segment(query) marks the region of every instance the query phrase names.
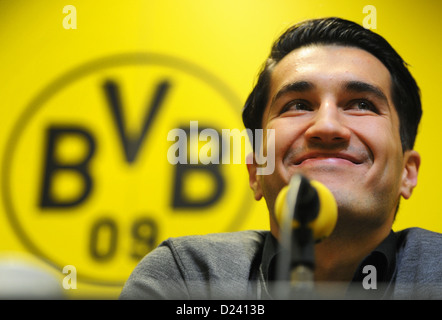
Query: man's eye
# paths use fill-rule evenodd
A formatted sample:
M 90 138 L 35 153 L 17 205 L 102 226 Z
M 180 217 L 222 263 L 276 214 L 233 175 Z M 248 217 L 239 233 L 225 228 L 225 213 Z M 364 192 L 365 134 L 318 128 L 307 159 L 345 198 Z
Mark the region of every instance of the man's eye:
M 372 103 L 368 101 L 364 100 L 356 100 L 351 103 L 351 109 L 355 109 L 359 110 L 368 111 L 376 113 L 378 113 L 378 111 L 375 105 Z
M 288 103 L 282 108 L 281 113 L 282 113 L 290 111 L 311 111 L 312 109 L 307 103 L 299 101 L 292 101 Z

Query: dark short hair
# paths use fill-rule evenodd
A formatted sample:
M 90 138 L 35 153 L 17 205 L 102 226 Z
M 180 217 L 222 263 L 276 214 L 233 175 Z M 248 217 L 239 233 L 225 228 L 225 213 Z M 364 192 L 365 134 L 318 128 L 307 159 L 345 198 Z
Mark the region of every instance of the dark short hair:
M 338 45 L 356 47 L 367 51 L 381 61 L 390 72 L 392 84 L 392 99 L 400 121 L 400 137 L 403 151 L 413 149 L 419 124 L 422 114 L 420 91 L 415 80 L 409 71 L 406 63 L 401 57 L 383 37 L 353 22 L 339 18 L 332 17 L 330 18 L 308 20 L 296 24 L 283 33 L 274 43 L 269 56 L 260 73 L 256 84 L 245 104 L 242 115 L 245 127 L 254 134 L 255 129 L 261 129 L 263 112 L 267 104 L 272 71 L 278 62 L 295 49 L 310 45 Z

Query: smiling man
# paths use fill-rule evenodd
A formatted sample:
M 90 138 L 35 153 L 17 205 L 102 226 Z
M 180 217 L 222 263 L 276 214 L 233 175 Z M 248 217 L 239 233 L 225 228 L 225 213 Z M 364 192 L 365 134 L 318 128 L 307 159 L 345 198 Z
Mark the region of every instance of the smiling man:
M 250 184 L 256 200 L 265 199 L 269 211 L 270 231 L 251 231 L 170 239 L 144 258 L 129 279 L 122 293 L 121 298 L 225 298 L 270 299 L 278 296 L 272 283 L 277 277 L 275 264 L 280 253 L 278 242 L 280 227 L 275 217 L 275 201 L 281 189 L 288 184 L 293 174 L 300 174 L 326 185 L 335 197 L 338 207 L 338 218 L 335 229 L 329 237 L 315 245 L 315 261 L 314 280 L 321 298 L 320 284 L 326 283 L 341 284 L 333 287 L 333 298 L 442 298 L 441 235 L 425 230 L 414 228 L 395 233 L 392 226 L 401 198 L 408 199 L 417 183 L 420 157 L 413 147 L 422 111 L 418 86 L 408 70 L 404 61 L 382 37 L 352 22 L 336 18 L 305 21 L 290 28 L 274 44 L 256 85 L 246 103 L 243 113 L 244 125 L 253 132 L 257 129 L 274 129 L 275 171 L 269 175 L 258 175 L 256 161 L 247 165 Z M 368 289 L 363 286 L 365 266 L 376 269 L 376 285 Z

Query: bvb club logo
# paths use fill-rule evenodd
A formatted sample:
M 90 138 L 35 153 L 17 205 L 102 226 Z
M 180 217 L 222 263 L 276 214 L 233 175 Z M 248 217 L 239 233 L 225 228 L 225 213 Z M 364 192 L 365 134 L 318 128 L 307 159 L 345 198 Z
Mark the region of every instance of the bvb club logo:
M 167 160 L 167 150 L 173 142 L 167 141 L 167 133 L 174 128 L 189 130 L 190 121 L 198 120 L 200 130 L 211 128 L 220 131 L 224 128 L 240 128 L 241 101 L 220 80 L 194 64 L 175 58 L 161 55 L 141 53 L 109 57 L 86 64 L 60 77 L 39 94 L 27 107 L 14 128 L 6 149 L 3 165 L 2 190 L 7 214 L 15 231 L 28 249 L 52 263 L 60 270 L 66 265 L 74 265 L 78 273 L 78 281 L 107 285 L 122 285 L 139 260 L 167 237 L 184 235 L 237 230 L 247 215 L 251 200 L 247 184 L 245 165 L 201 164 L 170 164 Z

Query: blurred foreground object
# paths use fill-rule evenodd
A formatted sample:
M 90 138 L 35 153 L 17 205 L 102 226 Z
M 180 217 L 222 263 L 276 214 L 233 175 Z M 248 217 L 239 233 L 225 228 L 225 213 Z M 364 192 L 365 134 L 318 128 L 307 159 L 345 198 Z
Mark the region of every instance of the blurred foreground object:
M 64 299 L 66 298 L 59 278 L 57 274 L 36 257 L 29 255 L 13 253 L 9 254 L 4 254 L 0 256 L 0 299 Z

